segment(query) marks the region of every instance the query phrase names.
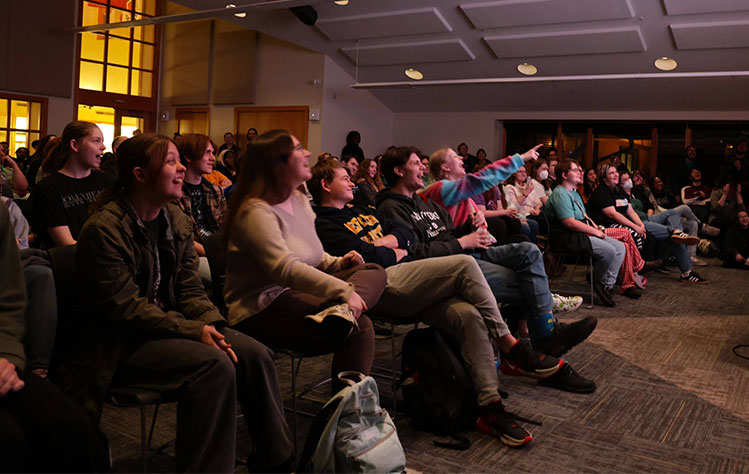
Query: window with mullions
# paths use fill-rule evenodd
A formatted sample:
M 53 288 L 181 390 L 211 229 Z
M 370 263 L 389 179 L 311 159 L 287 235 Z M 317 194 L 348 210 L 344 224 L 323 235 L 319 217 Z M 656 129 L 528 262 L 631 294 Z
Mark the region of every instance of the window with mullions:
M 46 114 L 46 103 L 26 100 L 17 100 L 11 97 L 5 96 L 0 96 L 0 141 L 8 141 L 11 156 L 15 156 L 15 151 L 22 146 L 30 149 L 31 142 L 40 138 L 42 131 L 42 119 L 44 114 Z
M 115 29 L 99 32 L 84 32 L 81 36 L 79 88 L 83 89 L 145 97 L 153 97 L 153 81 L 155 65 L 156 36 L 155 25 Z M 156 12 L 156 0 L 85 0 L 81 2 L 82 17 L 81 24 L 85 26 L 138 20 L 154 16 Z

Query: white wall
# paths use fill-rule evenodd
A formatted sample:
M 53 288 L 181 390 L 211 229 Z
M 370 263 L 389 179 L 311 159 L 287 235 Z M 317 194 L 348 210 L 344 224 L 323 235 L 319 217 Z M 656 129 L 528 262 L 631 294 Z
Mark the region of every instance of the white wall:
M 447 146 L 455 149 L 460 142 L 467 142 L 470 154 L 474 154 L 478 148 L 484 148 L 489 158 L 494 160 L 498 155 L 501 124 L 496 121 L 497 114 L 490 112 L 469 112 L 453 113 L 444 112 L 440 113 L 396 113 L 394 119 L 394 144 L 401 146 L 414 145 L 426 154 L 430 154 L 440 148 Z
M 394 114 L 367 90 L 353 89 L 349 86 L 356 81 L 326 55 L 324 64 L 323 95 L 323 103 L 321 113 L 322 135 L 322 150 L 337 156 L 345 144 L 345 138 L 347 133 L 352 130 L 358 130 L 362 137 L 361 146 L 368 158 L 384 152 L 393 142 Z

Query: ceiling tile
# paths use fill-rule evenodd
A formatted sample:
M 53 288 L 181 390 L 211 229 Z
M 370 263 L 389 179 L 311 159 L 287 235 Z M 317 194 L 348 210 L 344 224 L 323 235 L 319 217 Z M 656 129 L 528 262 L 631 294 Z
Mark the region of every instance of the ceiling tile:
M 474 55 L 460 39 L 419 42 L 413 42 L 383 45 L 369 45 L 358 48 L 358 66 L 374 66 L 408 64 L 412 65 L 426 63 L 453 61 L 466 61 L 475 59 Z M 351 47 L 340 50 L 356 64 L 357 58 L 357 48 Z
M 487 36 L 483 38 L 498 58 L 521 58 L 547 56 L 560 56 L 582 54 L 618 53 L 629 52 L 641 52 L 647 49 L 639 29 L 635 27 L 626 27 L 601 30 L 595 30 L 529 34 L 515 35 Z
M 741 11 L 749 11 L 749 2 L 743 0 L 663 0 L 664 6 L 668 15 L 683 15 L 692 14 L 711 13 Z
M 700 23 L 684 24 L 672 24 L 670 27 L 678 50 L 707 49 L 749 47 L 749 21 L 725 21 L 723 22 Z
M 386 37 L 449 32 L 453 30 L 436 8 L 424 8 L 409 10 L 399 10 L 319 20 L 315 25 L 320 31 L 332 41 L 353 40 L 367 38 Z
M 499 0 L 479 3 L 461 4 L 460 8 L 477 29 L 500 28 L 546 24 L 578 22 L 633 18 L 633 11 L 629 0 Z

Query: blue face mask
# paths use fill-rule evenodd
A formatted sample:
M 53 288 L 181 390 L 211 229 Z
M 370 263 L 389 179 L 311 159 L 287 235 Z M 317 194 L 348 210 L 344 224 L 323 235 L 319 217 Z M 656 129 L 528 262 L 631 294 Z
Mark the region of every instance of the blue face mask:
M 624 182 L 622 185 L 623 188 L 628 191 L 632 189 L 633 188 L 633 184 L 631 180 Z

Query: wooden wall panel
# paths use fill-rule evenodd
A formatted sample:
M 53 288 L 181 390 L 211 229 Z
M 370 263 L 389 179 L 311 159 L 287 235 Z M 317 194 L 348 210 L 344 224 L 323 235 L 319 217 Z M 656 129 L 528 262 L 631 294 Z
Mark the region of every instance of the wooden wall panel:
M 174 61 L 172 74 L 173 80 L 173 85 L 171 101 L 172 105 L 208 105 L 210 98 L 210 84 L 212 21 L 207 21 L 194 22 L 175 24 L 174 49 Z

